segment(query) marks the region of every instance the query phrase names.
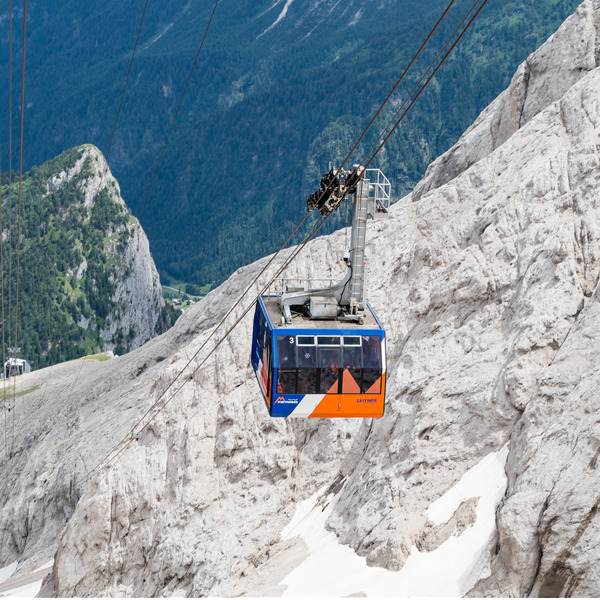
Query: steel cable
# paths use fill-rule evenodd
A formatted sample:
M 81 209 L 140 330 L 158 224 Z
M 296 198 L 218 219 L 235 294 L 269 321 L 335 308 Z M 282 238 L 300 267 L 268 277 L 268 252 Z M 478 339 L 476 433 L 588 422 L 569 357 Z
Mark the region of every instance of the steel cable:
M 489 0 L 482 0 L 484 1 L 468 23 L 429 77 L 411 102 L 405 110 L 384 139 L 368 162 L 364 166 L 365 170 L 371 163 L 387 142 L 391 136 L 400 124 L 408 112 L 418 99 L 449 56 L 476 19 Z M 475 6 L 478 4 L 479 0 L 476 1 Z
M 5 363 L 6 363 L 5 352 L 5 310 L 4 277 L 4 264 L 3 241 L 1 234 L 3 233 L 2 210 L 2 197 L 1 180 L 0 183 L 0 277 L 1 299 L 2 323 L 2 359 L 3 381 L 3 403 L 5 422 L 4 436 L 5 444 L 5 453 L 8 458 L 7 447 L 7 423 L 6 390 Z M 1 159 L 0 161 L 0 174 L 1 172 Z
M 133 50 L 128 69 L 123 90 L 118 109 L 109 144 L 108 150 L 106 154 L 106 161 L 108 162 L 112 146 L 114 135 L 117 127 L 125 94 L 127 87 L 130 74 L 138 43 L 149 0 L 146 0 L 139 26 Z
M 182 382 L 172 395 L 162 405 L 158 406 L 167 393 L 204 348 L 215 333 L 224 323 L 249 290 L 256 284 L 259 278 L 282 250 L 283 246 L 278 252 L 272 256 L 268 263 L 261 271 L 225 316 L 193 355 L 157 399 L 129 431 L 128 433 L 90 473 L 86 480 L 88 480 L 101 470 L 103 466 L 107 466 L 117 458 L 133 441 L 132 435 L 143 431 L 176 395 L 187 381 Z M 301 246 L 296 248 L 271 280 L 262 290 L 259 295 L 265 292 L 272 283 L 298 254 L 299 249 L 302 250 L 330 215 L 321 218 L 305 238 Z M 188 377 L 188 381 L 217 349 L 253 307 L 256 300 L 255 298 L 230 328 L 196 367 Z M 141 425 L 145 418 L 157 408 L 154 415 L 142 427 Z M 300 223 L 286 241 L 284 246 L 299 227 Z M 308 216 L 308 213 L 301 222 L 305 221 Z M 127 440 L 126 446 L 120 446 Z
M 160 407 L 159 404 L 166 394 L 195 359 L 215 333 L 222 325 L 252 286 L 256 283 L 309 215 L 305 216 L 280 249 L 273 255 L 268 263 L 260 272 L 205 341 L 171 382 L 129 432 L 89 474 L 85 481 L 89 480 L 105 466 L 109 466 L 123 452 L 134 442 L 133 433 L 141 433 L 166 406 L 218 348 L 254 306 L 256 301 L 273 283 L 314 237 L 333 213 L 329 213 L 326 217 L 321 217 L 305 237 L 302 243 L 295 248 L 276 273 L 253 300 L 223 336 L 173 393 Z M 488 0 L 485 0 L 483 4 L 456 41 L 415 98 L 400 118 L 390 133 L 371 158 L 367 166 L 371 163 L 421 94 L 478 15 Z M 351 155 L 375 120 L 375 116 L 371 121 L 338 170 L 348 161 Z M 408 66 L 394 88 L 377 112 L 376 116 L 380 114 L 384 104 L 388 102 L 399 83 L 408 71 Z M 155 414 L 141 427 L 143 420 L 156 409 Z M 320 200 L 330 187 L 331 182 L 321 195 Z M 451 2 L 444 14 L 445 16 L 454 2 Z M 425 73 L 429 72 L 435 63 L 435 60 Z M 436 29 L 442 20 L 437 20 Z M 415 63 L 413 58 L 409 66 Z M 455 31 L 450 39 L 457 33 Z M 422 51 L 423 45 L 418 52 Z M 428 40 L 432 37 L 430 33 Z
M 18 322 L 19 300 L 20 253 L 21 214 L 22 202 L 22 183 L 23 161 L 23 140 L 25 97 L 25 67 L 26 45 L 27 0 L 24 0 L 23 23 L 22 69 L 21 88 L 21 104 L 20 127 L 20 148 L 19 171 L 18 221 L 17 236 L 16 286 L 15 301 L 15 367 L 18 373 L 17 359 L 18 351 Z M 16 409 L 16 381 L 14 386 L 13 407 L 13 429 L 11 455 L 14 448 L 14 421 Z
M 476 1 L 455 30 L 453 34 L 449 37 L 446 43 L 438 53 L 435 58 L 416 84 L 393 116 L 388 122 L 381 132 L 378 137 L 365 154 L 360 163 L 363 166 L 369 155 L 377 145 L 383 137 L 388 129 L 404 108 L 412 96 L 423 82 L 428 73 L 429 73 L 450 43 L 467 20 L 480 1 L 481 0 L 476 0 Z
M 169 130 L 153 172 L 139 212 L 137 216 L 138 220 L 140 220 L 151 188 L 157 171 L 162 159 L 163 155 L 171 134 L 181 106 L 202 49 L 209 29 L 213 19 L 215 12 L 220 0 L 216 0 L 209 20 L 206 28 L 199 48 L 195 58 L 177 107 L 170 126 Z
M 8 334 L 9 347 L 12 346 L 12 245 L 12 61 L 12 39 L 13 7 L 13 0 L 10 0 L 9 5 L 9 111 L 9 151 L 8 156 L 9 162 L 8 185 L 8 212 L 9 222 L 8 245 Z M 3 364 L 4 376 L 4 380 L 3 384 L 5 401 L 7 396 L 7 380 L 5 367 L 5 363 Z M 10 375 L 8 378 L 8 387 L 10 392 Z M 13 430 L 14 428 L 14 416 L 11 412 L 11 417 L 13 420 Z

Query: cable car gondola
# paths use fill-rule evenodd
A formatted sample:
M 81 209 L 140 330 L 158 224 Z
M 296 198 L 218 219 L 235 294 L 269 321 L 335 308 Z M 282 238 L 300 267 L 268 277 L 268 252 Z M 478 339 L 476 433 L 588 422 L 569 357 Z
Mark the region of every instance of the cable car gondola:
M 336 210 L 347 195 L 354 194 L 354 209 L 350 252 L 347 258 L 348 271 L 342 282 L 327 288 L 309 288 L 305 285 L 287 285 L 284 293 L 259 296 L 255 310 L 251 362 L 271 417 L 344 417 L 377 418 L 383 416 L 385 401 L 386 367 L 385 332 L 372 307 L 366 300 L 365 247 L 367 218 L 377 218 L 386 215 L 390 197 L 390 183 L 380 170 L 356 167 L 351 171 L 332 170 L 323 176 L 320 189 L 309 197 L 308 210 L 317 209 L 324 215 Z

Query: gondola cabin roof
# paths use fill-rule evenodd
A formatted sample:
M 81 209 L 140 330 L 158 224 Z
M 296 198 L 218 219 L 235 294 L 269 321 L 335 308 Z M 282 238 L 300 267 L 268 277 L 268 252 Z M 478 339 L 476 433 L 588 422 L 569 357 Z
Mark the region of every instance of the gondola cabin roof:
M 367 302 L 367 309 L 364 316 L 364 323 L 360 324 L 352 321 L 330 320 L 314 320 L 302 314 L 293 313 L 292 324 L 287 324 L 281 318 L 281 311 L 278 300 L 278 296 L 270 296 L 264 295 L 259 297 L 265 308 L 272 328 L 283 331 L 302 330 L 336 330 L 343 331 L 378 330 L 383 331 L 383 328 L 376 316 L 371 306 Z

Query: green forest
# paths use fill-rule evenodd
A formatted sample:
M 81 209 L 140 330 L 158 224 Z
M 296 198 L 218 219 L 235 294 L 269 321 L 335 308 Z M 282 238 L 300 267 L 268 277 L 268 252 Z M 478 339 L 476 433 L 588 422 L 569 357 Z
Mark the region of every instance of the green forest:
M 5 357 L 10 347 L 21 347 L 19 356 L 27 359 L 35 369 L 102 351 L 105 345 L 100 333 L 109 314 L 127 307 L 118 306 L 112 298 L 118 278 L 128 276 L 118 269 L 119 258 L 129 241 L 133 218 L 127 208 L 116 202 L 106 187 L 100 191 L 91 205 L 86 206 L 83 184 L 94 171 L 94 159 L 91 155 L 86 158 L 81 171 L 62 183 L 56 178 L 73 168 L 84 152 L 82 147 L 72 149 L 24 174 L 22 178 L 20 220 L 19 215 L 19 172 L 3 173 L 1 179 L 2 217 L 2 291 L 1 300 L 4 328 L 2 332 Z M 113 341 L 116 354 L 128 351 L 134 333 L 129 331 L 118 331 Z M 167 329 L 173 321 L 172 309 L 165 308 L 157 333 Z M 19 226 L 21 235 L 17 245 Z
M 219 6 L 142 214 L 142 202 L 213 5 L 195 0 L 184 4 L 169 0 L 149 6 L 114 142 L 108 160 L 128 205 L 146 230 L 163 284 L 179 280 L 200 286 L 216 285 L 239 267 L 276 250 L 304 214 L 306 197 L 317 187 L 322 173 L 344 157 L 448 3 L 441 0 L 400 0 L 384 3 L 348 0 L 343 11 L 332 2 L 315 3 L 295 0 L 284 19 L 270 30 L 281 9 L 270 0 L 243 0 Z M 24 154 L 27 165 L 38 164 L 74 145 L 91 141 L 106 153 L 143 4 L 133 10 L 130 3 L 32 0 L 27 53 L 28 67 Z M 490 3 L 374 163 L 391 179 L 395 198 L 403 197 L 419 181 L 430 161 L 450 147 L 490 101 L 507 86 L 518 64 L 550 36 L 580 2 L 576 0 L 509 0 Z M 458 0 L 448 17 L 394 97 L 395 106 L 405 97 L 473 3 L 469 0 Z M 386 111 L 349 162 L 360 161 L 395 107 Z M 7 51 L 7 20 L 0 21 L 0 45 Z M 342 217 L 332 220 L 321 234 L 343 225 Z M 13 88 L 17 89 L 21 75 L 15 61 Z M 13 114 L 18 114 L 19 96 L 13 95 Z M 2 106 L 9 102 L 6 89 L 0 91 Z M 19 151 L 13 144 L 13 168 Z M 9 158 L 3 143 L 3 166 Z M 18 132 L 16 119 L 13 123 L 13 140 Z

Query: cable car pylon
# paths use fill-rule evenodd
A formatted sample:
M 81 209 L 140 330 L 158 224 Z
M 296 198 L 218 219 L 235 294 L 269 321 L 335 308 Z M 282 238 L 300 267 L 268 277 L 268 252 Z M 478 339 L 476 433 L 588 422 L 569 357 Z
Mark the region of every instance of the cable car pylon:
M 323 175 L 319 189 L 308 197 L 308 210 L 318 210 L 324 217 L 337 210 L 347 196 L 353 196 L 353 216 L 350 251 L 344 258 L 348 268 L 345 277 L 337 283 L 326 287 L 311 287 L 313 281 L 280 280 L 280 292 L 263 294 L 258 297 L 255 312 L 251 361 L 271 417 L 382 417 L 384 412 L 386 367 L 385 330 L 367 300 L 367 280 L 365 251 L 367 220 L 387 217 L 392 186 L 381 170 L 355 166 L 352 170 L 332 169 Z

